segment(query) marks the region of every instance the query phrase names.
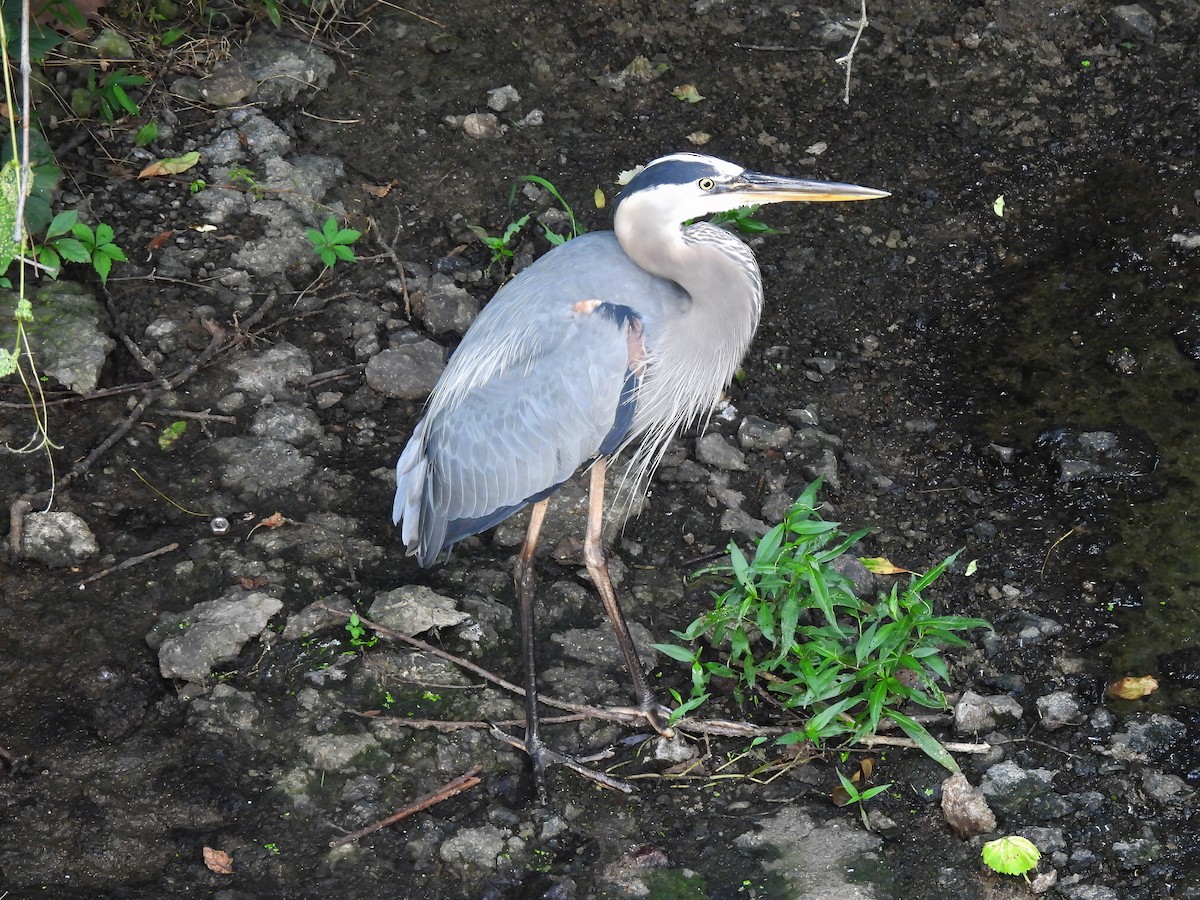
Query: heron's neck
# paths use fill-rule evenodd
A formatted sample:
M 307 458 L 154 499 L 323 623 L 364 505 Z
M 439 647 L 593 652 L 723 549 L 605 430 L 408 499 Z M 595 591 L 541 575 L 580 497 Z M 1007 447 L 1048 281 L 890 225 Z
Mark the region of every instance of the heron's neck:
M 671 315 L 649 349 L 651 364 L 640 395 L 635 420 L 635 430 L 657 431 L 667 425 L 671 434 L 681 426 L 704 420 L 742 361 L 757 327 L 763 298 L 760 273 L 750 247 L 728 232 L 704 222 L 664 235 L 661 231 L 639 236 L 637 226 L 618 221 L 617 234 L 623 248 L 636 264 L 657 276 L 676 282 L 688 292 L 692 304 Z

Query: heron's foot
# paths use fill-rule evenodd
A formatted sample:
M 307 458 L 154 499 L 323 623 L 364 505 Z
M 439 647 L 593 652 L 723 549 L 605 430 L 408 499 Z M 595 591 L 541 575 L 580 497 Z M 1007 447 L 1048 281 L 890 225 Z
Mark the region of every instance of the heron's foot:
M 493 737 L 526 753 L 531 759 L 535 789 L 540 803 L 545 805 L 547 798 L 544 773 L 547 766 L 553 764 L 564 765 L 581 775 L 605 787 L 628 794 L 636 791 L 632 785 L 585 765 L 575 758 L 543 745 L 539 740 L 529 741 L 510 735 L 496 726 L 492 726 L 490 732 Z

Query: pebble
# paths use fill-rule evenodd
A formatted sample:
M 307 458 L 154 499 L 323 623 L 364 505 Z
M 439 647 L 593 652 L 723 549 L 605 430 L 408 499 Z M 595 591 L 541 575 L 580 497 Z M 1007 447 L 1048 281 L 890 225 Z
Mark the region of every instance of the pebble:
M 424 399 L 432 390 L 445 367 L 445 352 L 439 344 L 427 339 L 394 348 L 385 349 L 368 361 L 365 372 L 366 382 L 372 389 L 387 396 L 405 399 Z
M 487 107 L 495 112 L 502 112 L 512 106 L 520 103 L 520 95 L 512 85 L 505 85 L 487 91 Z
M 727 438 L 717 432 L 710 432 L 701 436 L 696 443 L 696 458 L 700 463 L 728 471 L 745 471 L 747 467 L 745 454 L 731 443 Z
M 239 587 L 219 599 L 202 602 L 182 613 L 164 613 L 146 637 L 147 644 L 158 651 L 160 670 L 163 678 L 199 682 L 206 679 L 214 666 L 236 659 L 245 644 L 264 630 L 270 618 L 282 609 L 282 601 L 260 591 L 244 591 Z
M 1019 721 L 1023 715 L 1023 709 L 1017 701 L 1006 695 L 986 696 L 967 690 L 962 695 L 954 710 L 955 730 L 961 734 L 970 734 L 985 733 L 996 729 L 999 720 L 1012 721 Z
M 492 139 L 500 136 L 502 130 L 498 119 L 494 113 L 472 113 L 463 117 L 462 127 L 467 136 L 476 140 Z
M 1042 727 L 1051 731 L 1056 730 L 1066 725 L 1076 725 L 1082 722 L 1084 718 L 1081 712 L 1079 701 L 1073 694 L 1065 691 L 1059 691 L 1037 698 L 1036 705 Z
M 73 512 L 31 512 L 25 516 L 22 538 L 22 557 L 56 568 L 66 568 L 76 566 L 99 554 L 99 547 L 95 537 L 84 519 Z

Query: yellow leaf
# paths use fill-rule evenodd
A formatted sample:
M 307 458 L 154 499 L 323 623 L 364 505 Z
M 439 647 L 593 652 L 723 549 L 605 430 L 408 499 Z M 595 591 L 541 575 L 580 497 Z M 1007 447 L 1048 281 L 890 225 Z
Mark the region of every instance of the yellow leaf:
M 880 557 L 878 558 L 860 558 L 860 562 L 872 573 L 878 575 L 917 574 L 911 570 L 897 566 L 886 558 Z
M 698 91 L 695 85 L 689 83 L 680 85 L 674 88 L 672 94 L 676 99 L 690 103 L 697 103 L 705 99 Z
M 192 151 L 179 157 L 162 159 L 149 164 L 139 173 L 138 178 L 146 178 L 167 175 L 179 174 L 192 168 L 200 161 L 200 152 Z
M 604 192 L 600 187 L 596 187 L 593 198 L 596 209 L 603 209 L 606 205 L 606 198 Z
M 1143 676 L 1129 676 L 1121 678 L 1109 685 L 1106 690 L 1107 695 L 1114 699 L 1135 700 L 1140 699 L 1156 691 L 1159 686 L 1155 677 L 1151 675 Z

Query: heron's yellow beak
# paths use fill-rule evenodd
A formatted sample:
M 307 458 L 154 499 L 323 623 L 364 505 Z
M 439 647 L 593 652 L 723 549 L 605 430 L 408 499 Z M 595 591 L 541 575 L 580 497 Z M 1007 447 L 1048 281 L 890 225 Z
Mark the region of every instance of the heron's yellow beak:
M 850 201 L 878 199 L 890 196 L 889 192 L 851 184 L 800 179 L 747 171 L 724 187 L 725 192 L 740 195 L 749 204 L 760 204 L 780 202 L 819 202 Z

